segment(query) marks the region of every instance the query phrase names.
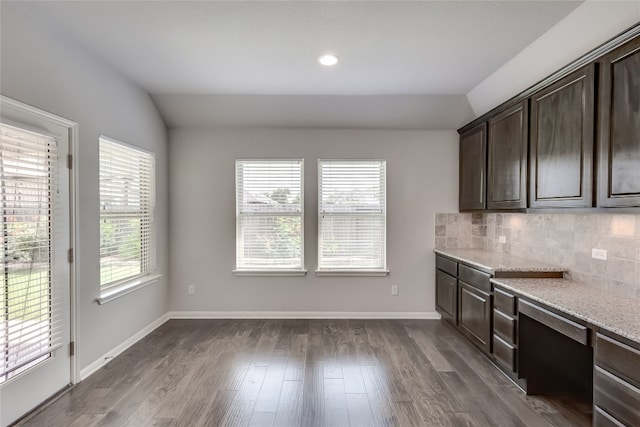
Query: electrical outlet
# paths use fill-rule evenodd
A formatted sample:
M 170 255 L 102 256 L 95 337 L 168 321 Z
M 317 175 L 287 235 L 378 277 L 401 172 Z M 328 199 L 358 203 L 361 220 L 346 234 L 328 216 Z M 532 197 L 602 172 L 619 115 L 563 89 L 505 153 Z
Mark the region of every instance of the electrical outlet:
M 391 295 L 394 296 L 398 296 L 399 292 L 398 286 L 397 285 L 393 285 L 391 288 Z
M 595 248 L 592 248 L 592 258 L 602 260 L 607 260 L 607 250 Z
M 500 243 L 504 243 L 502 244 L 506 243 L 506 237 L 504 236 L 499 236 L 498 240 L 499 242 Z
M 195 293 L 195 285 L 188 285 L 188 294 L 190 295 L 194 295 Z

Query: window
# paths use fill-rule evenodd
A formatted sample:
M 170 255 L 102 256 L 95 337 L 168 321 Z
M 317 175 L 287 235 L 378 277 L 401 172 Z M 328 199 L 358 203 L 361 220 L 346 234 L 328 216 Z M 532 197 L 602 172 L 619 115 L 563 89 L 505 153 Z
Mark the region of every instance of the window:
M 101 136 L 99 141 L 100 147 L 100 163 L 99 167 L 100 185 L 100 285 L 103 296 L 114 289 L 138 285 L 155 270 L 154 230 L 155 176 L 155 159 L 153 154 Z
M 374 273 L 386 274 L 386 160 L 318 160 L 319 186 L 319 251 L 318 272 L 336 273 L 345 272 Z
M 62 208 L 58 188 L 59 169 L 57 141 L 54 137 L 2 123 L 0 127 L 0 181 L 2 228 L 0 240 L 0 346 L 2 353 L 0 360 L 0 384 L 49 357 L 52 352 L 61 345 L 61 306 L 60 293 L 68 283 L 60 282 L 54 268 L 61 266 L 55 262 L 54 239 L 64 239 L 56 228 L 60 225 Z
M 236 160 L 236 273 L 249 272 L 273 273 L 294 272 L 304 273 L 303 252 L 303 160 Z

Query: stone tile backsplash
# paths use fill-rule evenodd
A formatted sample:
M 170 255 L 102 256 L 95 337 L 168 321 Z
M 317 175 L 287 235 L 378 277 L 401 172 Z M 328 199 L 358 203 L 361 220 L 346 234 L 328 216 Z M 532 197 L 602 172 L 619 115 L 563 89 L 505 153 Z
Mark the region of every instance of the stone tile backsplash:
M 562 266 L 568 270 L 567 277 L 584 282 L 588 285 L 628 296 L 640 298 L 640 215 L 626 214 L 532 214 L 511 213 L 461 214 L 438 213 L 435 219 L 435 248 L 462 248 L 485 249 L 501 252 Z M 594 259 L 591 255 L 592 248 L 607 249 L 607 261 Z M 500 243 L 500 236 L 504 236 L 504 243 Z

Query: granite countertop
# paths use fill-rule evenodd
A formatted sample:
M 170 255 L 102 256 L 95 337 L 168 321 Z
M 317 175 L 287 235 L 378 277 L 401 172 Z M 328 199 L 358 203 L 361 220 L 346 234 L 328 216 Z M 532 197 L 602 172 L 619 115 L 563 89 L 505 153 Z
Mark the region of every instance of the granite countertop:
M 640 299 L 621 296 L 588 286 L 582 283 L 566 279 L 490 279 L 493 283 L 515 292 L 525 297 L 561 311 L 596 326 L 607 330 L 636 342 L 640 343 Z
M 437 249 L 433 250 L 438 254 L 453 258 L 488 272 L 498 277 L 503 273 L 551 272 L 563 273 L 564 269 L 557 266 L 510 255 L 481 249 Z

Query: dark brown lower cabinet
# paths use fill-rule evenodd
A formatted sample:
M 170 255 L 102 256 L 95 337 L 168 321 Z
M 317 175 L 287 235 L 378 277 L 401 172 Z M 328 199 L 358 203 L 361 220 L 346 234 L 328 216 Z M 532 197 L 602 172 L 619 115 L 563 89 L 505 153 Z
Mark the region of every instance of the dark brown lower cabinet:
M 474 344 L 487 354 L 491 353 L 492 330 L 492 315 L 490 274 L 442 255 L 436 255 L 436 309 L 441 315 L 443 320 L 455 327 Z
M 474 344 L 487 353 L 491 353 L 491 294 L 481 290 L 459 279 L 458 284 L 459 297 L 458 302 L 458 314 L 459 318 L 458 323 L 461 332 Z
M 640 390 L 627 383 L 609 372 L 596 366 L 594 374 L 594 404 L 608 412 L 616 419 L 622 422 L 623 425 L 636 426 L 640 426 Z
M 457 324 L 457 279 L 441 270 L 437 270 L 436 275 L 436 309 L 441 314 L 443 319 L 453 325 Z
M 627 427 L 621 423 L 601 408 L 597 406 L 594 406 L 593 411 L 593 423 L 594 427 Z
M 493 339 L 493 354 L 496 361 L 497 362 L 510 373 L 516 374 L 516 350 L 515 346 L 507 342 L 499 337 L 498 335 L 494 334 Z
M 509 315 L 504 313 L 500 310 L 496 308 L 494 311 L 494 334 L 501 338 L 506 342 L 513 345 L 516 339 L 516 328 L 515 330 L 516 321 L 515 317 Z
M 640 426 L 640 350 L 634 348 L 604 335 L 597 334 L 596 341 L 594 380 L 593 390 L 594 406 L 594 416 L 593 423 L 595 427 L 615 425 Z
M 442 317 L 489 357 L 496 365 L 529 395 L 571 395 L 593 404 L 593 423 L 594 427 L 625 426 L 640 426 L 640 343 L 612 334 L 562 311 L 530 299 L 498 283 L 492 285 L 488 273 L 446 256 L 436 255 L 436 307 Z
M 493 293 L 493 301 L 494 305 L 493 314 L 493 355 L 496 363 L 503 371 L 524 388 L 526 388 L 525 384 L 517 379 L 517 310 L 516 297 L 512 294 L 494 286 Z

